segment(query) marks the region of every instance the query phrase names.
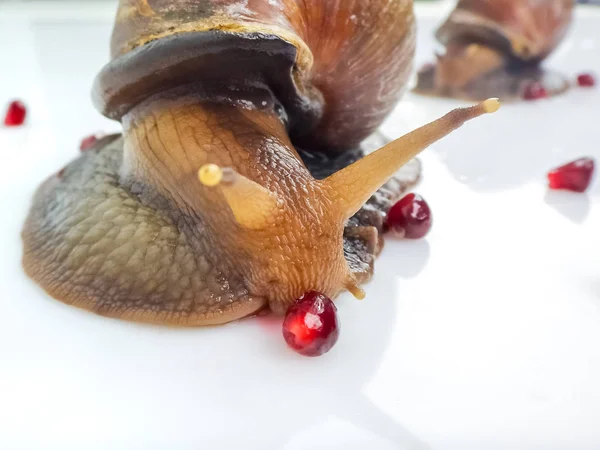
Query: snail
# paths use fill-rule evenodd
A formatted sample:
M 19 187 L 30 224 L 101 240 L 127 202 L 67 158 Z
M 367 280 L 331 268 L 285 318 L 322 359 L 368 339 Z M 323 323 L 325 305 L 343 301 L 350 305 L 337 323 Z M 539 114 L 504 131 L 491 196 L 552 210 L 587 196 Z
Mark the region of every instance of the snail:
M 419 165 L 413 159 L 421 150 L 471 119 L 499 108 L 497 99 L 459 109 L 363 157 L 362 142 L 374 133 L 401 95 L 409 76 L 414 52 L 414 19 L 411 1 L 349 2 L 274 0 L 121 0 L 111 43 L 112 59 L 97 76 L 93 91 L 94 104 L 106 116 L 122 122 L 123 134 L 105 137 L 58 173 L 46 180 L 38 190 L 22 233 L 24 248 L 23 263 L 26 273 L 56 299 L 106 316 L 136 321 L 193 326 L 221 324 L 254 314 L 265 307 L 280 315 L 305 291 L 316 290 L 334 298 L 345 289 L 362 298 L 361 284 L 371 277 L 374 258 L 381 248 L 382 213 L 419 178 Z
M 445 53 L 438 56 L 435 64 L 424 66 L 418 74 L 418 80 L 415 92 L 427 95 L 452 97 L 470 100 L 478 100 L 494 96 L 500 97 L 505 101 L 515 100 L 523 97 L 523 92 L 534 83 L 543 86 L 549 95 L 557 95 L 567 91 L 569 84 L 565 77 L 557 73 L 543 69 L 540 64 L 558 45 L 565 36 L 571 22 L 574 0 L 460 0 L 449 17 L 437 31 L 436 37 L 445 48 Z

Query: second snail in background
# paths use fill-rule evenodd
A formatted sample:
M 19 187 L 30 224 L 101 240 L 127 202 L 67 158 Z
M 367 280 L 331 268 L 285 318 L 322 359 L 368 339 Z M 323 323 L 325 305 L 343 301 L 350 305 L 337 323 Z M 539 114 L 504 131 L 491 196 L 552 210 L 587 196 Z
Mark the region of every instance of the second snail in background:
M 524 92 L 531 86 L 539 86 L 550 96 L 561 94 L 569 88 L 568 80 L 560 74 L 543 68 L 540 64 L 557 46 L 565 36 L 572 19 L 574 0 L 459 0 L 458 5 L 435 35 L 445 47 L 445 52 L 438 56 L 435 63 L 422 68 L 419 73 L 415 92 L 426 95 L 450 97 L 471 100 L 481 100 L 492 96 L 499 97 L 504 101 L 517 100 L 528 96 Z

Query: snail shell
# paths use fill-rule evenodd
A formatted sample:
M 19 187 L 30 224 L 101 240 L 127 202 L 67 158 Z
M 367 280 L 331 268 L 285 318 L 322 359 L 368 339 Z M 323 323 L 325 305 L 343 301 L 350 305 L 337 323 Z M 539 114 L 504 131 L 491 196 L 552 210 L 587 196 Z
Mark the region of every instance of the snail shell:
M 316 148 L 331 152 L 355 148 L 380 125 L 401 96 L 411 71 L 415 45 L 415 25 L 411 0 L 391 0 L 368 2 L 360 0 L 336 1 L 310 0 L 179 0 L 121 0 L 111 43 L 112 61 L 99 74 L 94 91 L 95 104 L 106 115 L 119 120 L 129 110 L 145 98 L 173 87 L 199 82 L 217 91 L 250 83 L 264 83 L 271 88 L 285 110 L 289 121 L 289 133 L 293 140 L 307 148 Z
M 571 23 L 574 0 L 460 0 L 448 19 L 438 30 L 436 36 L 441 43 L 445 45 L 455 41 L 481 42 L 513 58 L 526 62 L 540 61 L 548 56 L 563 39 Z

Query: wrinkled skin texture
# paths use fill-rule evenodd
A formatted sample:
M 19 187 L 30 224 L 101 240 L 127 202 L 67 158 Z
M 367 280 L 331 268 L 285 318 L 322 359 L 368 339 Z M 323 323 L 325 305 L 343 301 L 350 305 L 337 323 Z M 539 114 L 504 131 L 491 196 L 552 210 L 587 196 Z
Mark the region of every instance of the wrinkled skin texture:
M 41 186 L 34 199 L 33 206 L 23 232 L 25 271 L 52 296 L 68 304 L 88 309 L 102 315 L 138 321 L 187 325 L 220 323 L 250 314 L 264 305 L 264 299 L 251 297 L 241 280 L 214 267 L 205 255 L 211 253 L 205 238 L 195 242 L 184 220 L 179 224 L 165 212 L 142 204 L 138 195 L 121 185 L 119 171 L 122 162 L 123 140 L 119 137 L 111 143 L 86 152 L 57 175 L 51 177 Z
M 163 195 L 152 195 L 141 187 L 130 183 L 120 173 L 123 157 L 123 137 L 113 136 L 98 143 L 94 149 L 83 154 L 57 175 L 50 177 L 37 192 L 31 212 L 24 229 L 24 266 L 28 274 L 54 297 L 66 303 L 81 307 L 103 315 L 138 321 L 183 325 L 206 325 L 223 323 L 249 315 L 266 306 L 266 298 L 252 294 L 245 281 L 243 271 L 231 269 L 216 252 L 206 226 L 199 218 L 185 217 Z M 415 160 L 407 165 L 375 195 L 347 224 L 344 238 L 339 237 L 348 266 L 361 283 L 371 278 L 375 256 L 381 245 L 380 235 L 383 215 L 401 195 L 419 180 L 420 164 Z M 335 159 L 302 152 L 308 166 L 316 178 L 322 178 L 356 160 L 363 154 L 355 150 Z
M 526 86 L 534 82 L 543 84 L 550 96 L 561 94 L 568 89 L 568 81 L 559 74 L 542 69 L 540 64 L 556 47 L 563 39 L 571 22 L 574 0 L 461 0 L 446 22 L 441 26 L 436 35 L 440 42 L 446 46 L 446 53 L 438 57 L 435 65 L 421 70 L 415 91 L 421 94 L 453 97 L 471 100 L 480 100 L 491 97 L 500 97 L 503 101 L 520 99 Z

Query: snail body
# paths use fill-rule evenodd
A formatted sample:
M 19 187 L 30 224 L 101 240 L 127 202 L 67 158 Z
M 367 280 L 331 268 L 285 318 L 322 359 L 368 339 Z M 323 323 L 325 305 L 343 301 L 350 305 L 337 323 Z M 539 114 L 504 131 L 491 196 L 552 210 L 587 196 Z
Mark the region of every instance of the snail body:
M 186 325 L 213 325 L 235 320 L 267 307 L 280 315 L 305 291 L 316 290 L 334 298 L 345 289 L 360 297 L 364 295 L 359 285 L 370 278 L 375 257 L 381 248 L 382 214 L 400 194 L 418 180 L 421 167 L 412 159 L 424 148 L 469 120 L 497 108 L 496 100 L 456 111 L 362 158 L 361 142 L 375 131 L 400 96 L 409 74 L 414 50 L 414 21 L 411 1 L 360 2 L 296 1 L 289 0 L 209 1 L 122 0 L 112 41 L 113 60 L 99 73 L 94 90 L 94 102 L 104 114 L 122 122 L 124 134 L 108 137 L 40 186 L 23 231 L 25 271 L 51 295 L 64 302 L 108 316 L 138 321 Z
M 460 0 L 455 9 L 437 31 L 436 36 L 440 43 L 445 46 L 445 53 L 438 56 L 436 63 L 430 67 L 426 67 L 419 72 L 416 92 L 428 95 L 456 97 L 474 100 L 497 96 L 505 100 L 518 99 L 527 85 L 541 83 L 551 95 L 557 95 L 567 90 L 568 81 L 559 74 L 543 69 L 540 64 L 559 44 L 565 36 L 571 23 L 574 0 Z

